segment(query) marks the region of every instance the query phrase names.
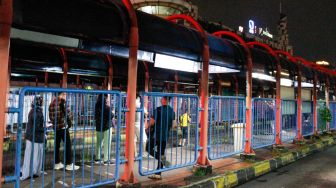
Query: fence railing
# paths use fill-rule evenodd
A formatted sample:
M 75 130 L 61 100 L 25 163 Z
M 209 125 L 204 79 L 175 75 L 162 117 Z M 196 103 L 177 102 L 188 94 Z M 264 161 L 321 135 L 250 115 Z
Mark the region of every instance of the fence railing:
M 119 165 L 126 162 L 124 155 L 125 150 L 126 106 L 126 94 L 115 91 L 110 91 L 40 88 L 27 87 L 22 89 L 19 94 L 10 94 L 8 106 L 6 133 L 4 143 L 3 171 L 6 182 L 15 182 L 17 187 L 22 183 L 24 187 L 54 187 L 61 186 L 86 187 L 103 185 L 114 183 L 119 177 Z M 209 119 L 208 148 L 199 148 L 199 99 L 197 95 L 190 95 L 170 93 L 142 93 L 141 97 L 136 101 L 137 105 L 135 127 L 135 151 L 136 159 L 139 163 L 139 173 L 143 175 L 158 174 L 163 172 L 196 164 L 199 149 L 208 149 L 209 158 L 213 160 L 243 152 L 245 141 L 246 117 L 245 98 L 235 97 L 213 96 L 209 98 Z M 274 99 L 254 98 L 252 102 L 252 144 L 255 149 L 275 144 L 275 113 L 276 105 Z M 297 102 L 293 100 L 282 100 L 281 107 L 281 139 L 285 142 L 295 139 L 297 132 Z M 313 135 L 313 101 L 302 101 L 302 131 L 304 136 Z M 330 108 L 333 118 L 330 124 L 330 129 L 336 129 L 336 102 L 330 102 Z M 319 125 L 319 131 L 324 131 L 323 125 Z M 20 171 L 22 174 L 21 179 L 29 179 L 20 182 Z M 145 97 L 148 102 L 145 107 Z M 39 179 L 33 176 L 40 175 Z M 322 109 L 324 103 L 320 103 Z
M 15 156 L 12 160 L 6 161 L 5 165 L 15 167 L 14 176 L 7 171 L 8 175 L 5 179 L 16 181 L 16 187 L 20 187 L 20 180 L 29 179 L 29 181 L 23 181 L 24 186 L 35 187 L 56 186 L 70 186 L 81 187 L 102 185 L 115 182 L 119 176 L 119 151 L 120 133 L 119 129 L 121 122 L 121 96 L 120 92 L 112 91 L 97 91 L 66 89 L 36 88 L 31 88 L 27 87 L 22 89 L 20 93 L 18 112 L 19 110 L 16 140 L 16 150 Z M 22 135 L 23 122 L 27 114 L 25 136 Z M 116 119 L 116 125 L 113 125 L 113 119 Z M 97 98 L 104 102 L 98 103 Z M 39 176 L 39 178 L 32 179 L 35 176 Z M 73 130 L 71 133 L 69 129 Z
M 253 148 L 258 148 L 268 146 L 275 144 L 275 108 L 276 108 L 274 99 L 257 98 L 253 98 L 252 101 L 252 142 Z
M 174 94 L 164 93 L 143 93 L 142 98 L 147 97 L 148 99 L 148 106 L 146 107 L 142 105 L 138 113 L 141 113 L 140 139 L 139 152 L 140 156 L 139 167 L 139 172 L 141 175 L 158 174 L 162 172 L 182 167 L 194 165 L 196 162 L 198 150 L 199 107 L 198 109 L 199 99 L 197 95 Z M 146 124 L 148 132 L 144 133 Z M 147 113 L 145 116 L 145 110 Z
M 313 102 L 311 101 L 302 101 L 302 135 L 304 136 L 308 136 L 313 134 L 314 132 L 313 115 Z
M 332 115 L 332 119 L 330 123 L 330 130 L 335 130 L 336 128 L 336 102 L 334 101 L 333 101 L 329 103 L 330 107 L 331 115 Z
M 237 97 L 232 97 L 212 96 L 209 101 L 210 108 L 209 109 L 209 139 L 208 143 L 209 159 L 217 159 L 234 154 L 242 152 L 244 147 L 245 141 L 245 126 L 246 128 L 245 119 L 245 98 Z
M 291 141 L 295 139 L 297 134 L 297 101 L 295 100 L 282 100 L 281 107 L 281 140 L 284 142 Z

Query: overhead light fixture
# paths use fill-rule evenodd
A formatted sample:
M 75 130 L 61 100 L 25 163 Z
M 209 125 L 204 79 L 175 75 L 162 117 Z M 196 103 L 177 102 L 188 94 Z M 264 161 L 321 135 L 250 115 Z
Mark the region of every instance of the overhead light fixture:
M 173 70 L 177 70 L 181 71 L 197 73 L 199 69 L 199 63 L 197 62 L 181 58 L 171 56 L 160 54 L 156 54 L 155 57 L 155 62 L 154 67 L 163 68 Z
M 311 87 L 315 86 L 311 83 L 306 82 L 302 82 L 301 85 L 301 87 L 313 88 Z M 298 87 L 298 83 L 296 80 L 294 83 L 295 88 L 296 87 Z
M 328 66 L 330 65 L 329 62 L 325 61 L 321 60 L 323 61 L 317 61 L 316 63 L 317 65 Z
M 290 76 L 290 74 L 289 73 L 283 72 L 281 70 L 281 75 L 286 76 Z M 275 73 L 278 71 L 274 70 L 274 74 Z
M 257 79 L 269 81 L 274 82 L 276 82 L 276 79 L 273 77 L 265 74 L 259 73 L 252 73 L 252 78 L 256 78 Z
M 229 68 L 213 65 L 209 65 L 209 72 L 210 74 L 215 73 L 232 73 L 241 72 L 238 70 Z

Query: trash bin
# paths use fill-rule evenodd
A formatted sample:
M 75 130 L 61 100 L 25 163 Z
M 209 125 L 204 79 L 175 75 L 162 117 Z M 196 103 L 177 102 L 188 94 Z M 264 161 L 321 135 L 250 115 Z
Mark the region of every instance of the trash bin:
M 231 127 L 233 129 L 234 137 L 234 152 L 238 152 L 242 150 L 243 148 L 244 133 L 245 123 L 235 123 L 237 124 L 232 124 Z

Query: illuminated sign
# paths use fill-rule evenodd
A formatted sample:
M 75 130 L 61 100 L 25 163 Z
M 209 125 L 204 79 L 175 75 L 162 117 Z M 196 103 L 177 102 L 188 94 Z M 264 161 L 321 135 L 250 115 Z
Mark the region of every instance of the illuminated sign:
M 261 27 L 258 28 L 253 20 L 249 20 L 248 24 L 249 26 L 249 33 L 261 36 L 265 36 L 269 38 L 273 38 L 273 35 L 269 32 L 267 26 L 265 29 Z
M 255 30 L 256 28 L 255 24 L 253 20 L 249 20 L 249 33 L 254 34 L 255 34 Z

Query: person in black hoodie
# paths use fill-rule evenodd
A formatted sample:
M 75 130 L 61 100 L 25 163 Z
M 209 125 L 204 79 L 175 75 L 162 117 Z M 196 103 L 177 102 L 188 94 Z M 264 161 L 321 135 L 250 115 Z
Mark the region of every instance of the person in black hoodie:
M 39 96 L 36 96 L 33 101 L 31 105 L 31 109 L 28 115 L 28 120 L 25 137 L 26 141 L 26 145 L 25 149 L 23 166 L 21 171 L 21 175 L 20 180 L 24 180 L 32 176 L 40 176 L 42 167 L 43 155 L 43 142 L 45 141 L 44 120 L 43 112 L 42 108 L 43 102 L 43 98 Z
M 103 162 L 106 164 L 111 162 L 110 159 L 111 150 L 112 130 L 112 120 L 114 116 L 112 112 L 112 110 L 108 104 L 107 100 L 108 96 L 105 94 L 99 94 L 98 97 L 95 107 L 95 112 L 96 134 L 96 150 L 95 161 L 99 164 L 102 160 L 102 155 L 101 151 L 104 146 L 104 151 Z

